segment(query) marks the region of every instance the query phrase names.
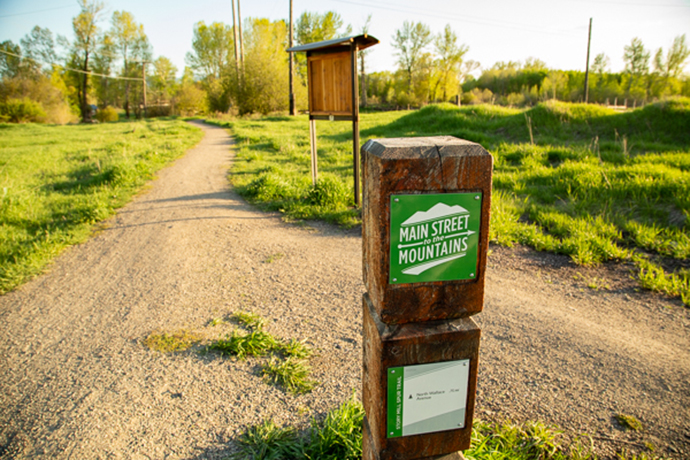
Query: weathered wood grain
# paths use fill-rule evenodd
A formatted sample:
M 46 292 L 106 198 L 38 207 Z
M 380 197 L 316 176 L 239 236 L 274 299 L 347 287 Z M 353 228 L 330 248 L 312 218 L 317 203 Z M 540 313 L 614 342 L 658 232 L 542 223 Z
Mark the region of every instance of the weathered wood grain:
M 471 318 L 463 318 L 433 322 L 386 325 L 381 319 L 375 309 L 368 294 L 363 295 L 364 336 L 363 379 L 363 402 L 366 413 L 366 430 L 370 430 L 364 437 L 365 458 L 384 460 L 402 460 L 434 458 L 469 448 L 473 418 L 477 376 L 480 334 L 480 330 Z M 460 429 L 387 439 L 387 370 L 392 367 L 460 360 L 470 359 L 467 411 L 464 428 Z
M 363 191 L 363 214 L 362 218 L 364 282 L 377 312 L 385 323 L 419 322 L 464 317 L 480 312 L 483 308 L 486 256 L 488 245 L 493 160 L 491 154 L 478 144 L 448 136 L 421 138 L 375 139 L 369 141 L 362 147 Z M 469 280 L 391 285 L 389 281 L 390 259 L 390 198 L 392 194 L 411 193 L 459 193 L 480 191 L 483 195 L 476 278 Z

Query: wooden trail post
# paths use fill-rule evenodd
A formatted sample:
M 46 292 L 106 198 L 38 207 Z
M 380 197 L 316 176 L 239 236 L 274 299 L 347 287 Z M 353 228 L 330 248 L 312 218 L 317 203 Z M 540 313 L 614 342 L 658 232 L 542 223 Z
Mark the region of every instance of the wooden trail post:
M 442 137 L 369 140 L 362 148 L 363 183 L 363 270 L 366 292 L 363 298 L 364 335 L 363 400 L 366 413 L 364 428 L 363 460 L 397 460 L 457 458 L 470 444 L 477 376 L 480 330 L 470 316 L 482 311 L 488 238 L 493 158 L 480 145 L 452 137 Z
M 354 200 L 355 205 L 359 205 L 359 107 L 357 61 L 358 51 L 380 43 L 375 37 L 364 34 L 356 36 L 341 38 L 292 47 L 287 49 L 289 53 L 302 51 L 307 53 L 307 67 L 308 81 L 311 160 L 311 168 L 312 184 L 316 185 L 318 178 L 316 135 L 316 120 L 345 121 L 353 121 L 353 154 Z

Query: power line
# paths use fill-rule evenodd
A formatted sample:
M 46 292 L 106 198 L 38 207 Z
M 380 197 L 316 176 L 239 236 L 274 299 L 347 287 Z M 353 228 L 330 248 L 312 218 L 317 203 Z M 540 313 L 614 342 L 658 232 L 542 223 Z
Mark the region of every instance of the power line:
M 553 32 L 540 29 L 524 27 L 520 24 L 465 15 L 449 14 L 448 12 L 436 11 L 414 7 L 399 5 L 394 5 L 389 3 L 379 2 L 377 4 L 365 3 L 349 0 L 331 0 L 336 2 L 355 5 L 359 6 L 370 7 L 404 13 L 409 13 L 417 15 L 456 21 L 462 21 L 468 23 L 475 23 L 475 24 L 506 28 L 537 33 L 575 37 L 575 35 L 561 32 Z
M 17 13 L 5 15 L 1 15 L 0 18 L 3 18 L 16 16 L 32 14 L 55 10 L 61 9 L 72 8 L 76 5 L 73 4 L 72 5 L 68 5 L 56 7 L 48 8 L 40 10 L 36 10 L 27 12 Z
M 123 77 L 113 76 L 91 72 L 87 72 L 79 69 L 75 69 L 66 67 L 59 64 L 45 62 L 41 62 L 33 58 L 23 57 L 20 55 L 2 50 L 0 50 L 0 53 L 2 53 L 22 59 L 30 60 L 40 64 L 48 64 L 63 68 L 63 69 L 88 75 L 106 78 L 112 79 L 127 80 L 142 82 L 142 79 L 138 78 Z

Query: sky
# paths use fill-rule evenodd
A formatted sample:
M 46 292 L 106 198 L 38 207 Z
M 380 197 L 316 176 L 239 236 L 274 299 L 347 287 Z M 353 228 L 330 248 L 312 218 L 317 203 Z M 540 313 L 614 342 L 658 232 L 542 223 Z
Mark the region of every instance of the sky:
M 372 48 L 367 63 L 368 71 L 394 70 L 396 66 L 395 49 L 391 46 L 393 34 L 407 21 L 423 22 L 437 35 L 448 23 L 458 36 L 458 42 L 470 48 L 465 58 L 480 62 L 482 70 L 490 68 L 498 61 L 523 61 L 531 56 L 543 60 L 549 68 L 567 70 L 585 70 L 589 21 L 593 21 L 590 65 L 597 53 L 605 53 L 610 59 L 610 70 L 616 72 L 624 69 L 623 48 L 638 36 L 653 56 L 658 48 L 669 49 L 675 37 L 685 33 L 686 43 L 690 43 L 690 0 L 422 0 L 293 0 L 294 20 L 303 12 L 336 11 L 357 34 L 371 13 L 370 33 L 381 41 Z M 124 10 L 133 14 L 137 22 L 142 24 L 152 46 L 155 57 L 166 56 L 178 67 L 178 75 L 184 70 L 186 53 L 191 51 L 194 24 L 202 20 L 209 24 L 215 21 L 232 24 L 232 9 L 230 0 L 107 0 L 101 27 L 107 30 L 113 12 Z M 0 0 L 0 42 L 10 40 L 17 44 L 36 24 L 53 32 L 72 39 L 71 19 L 79 13 L 77 0 Z M 289 18 L 289 0 L 240 0 L 242 18 L 259 17 L 276 20 Z M 690 64 L 684 69 L 690 73 Z

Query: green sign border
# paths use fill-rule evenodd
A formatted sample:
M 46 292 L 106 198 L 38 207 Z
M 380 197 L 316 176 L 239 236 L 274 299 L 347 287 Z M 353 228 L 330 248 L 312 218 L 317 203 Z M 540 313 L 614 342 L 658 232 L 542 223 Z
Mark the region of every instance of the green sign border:
M 387 404 L 387 438 L 402 437 L 403 396 L 404 392 L 404 367 L 394 367 L 388 369 Z
M 390 206 L 389 284 L 402 284 L 445 281 L 470 280 L 476 279 L 483 196 L 481 192 L 465 192 L 461 193 L 439 193 L 390 195 Z M 422 261 L 422 256 L 426 262 L 414 264 L 418 257 Z M 401 263 L 404 259 L 408 261 L 414 258 L 415 262 Z M 410 273 L 421 270 L 417 275 Z M 424 216 L 429 211 L 430 217 Z

